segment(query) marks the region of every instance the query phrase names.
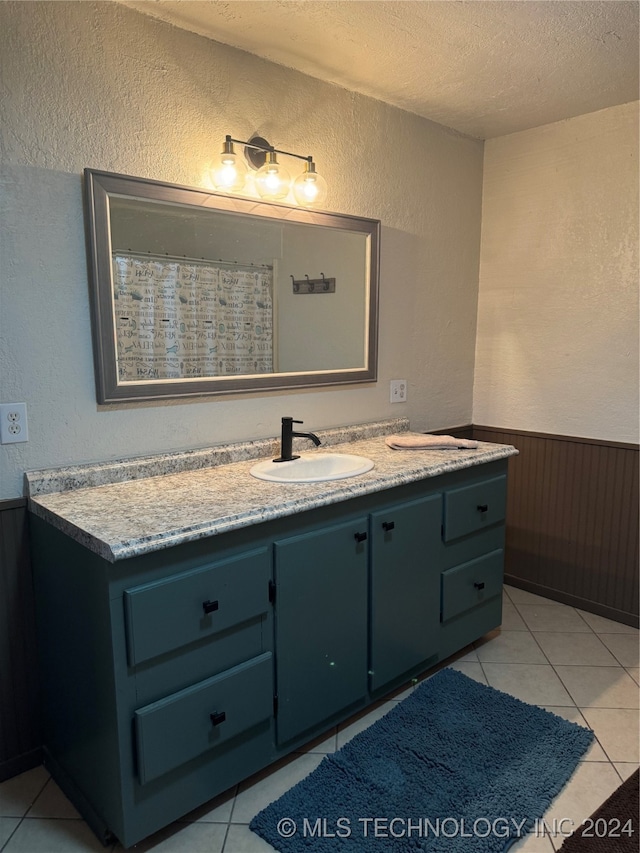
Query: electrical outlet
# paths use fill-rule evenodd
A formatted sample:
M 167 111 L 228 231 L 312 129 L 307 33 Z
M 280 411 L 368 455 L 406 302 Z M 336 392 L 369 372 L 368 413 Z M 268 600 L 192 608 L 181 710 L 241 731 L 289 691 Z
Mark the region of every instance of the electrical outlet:
M 407 382 L 404 378 L 399 380 L 390 380 L 390 402 L 393 403 L 407 402 Z
M 28 442 L 28 427 L 27 420 L 26 403 L 9 403 L 7 404 L 0 404 L 0 444 Z

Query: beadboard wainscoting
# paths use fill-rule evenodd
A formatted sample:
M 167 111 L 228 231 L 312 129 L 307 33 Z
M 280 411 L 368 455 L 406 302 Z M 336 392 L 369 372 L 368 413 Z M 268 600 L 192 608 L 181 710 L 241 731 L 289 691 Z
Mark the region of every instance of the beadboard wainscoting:
M 38 704 L 38 687 L 32 580 L 29 557 L 26 499 L 0 501 L 0 782 L 41 763 L 41 745 Z
M 638 445 L 473 425 L 473 438 L 480 440 L 515 445 L 520 455 L 509 460 L 505 582 L 537 594 L 637 627 L 639 597 L 638 574 L 638 473 Z

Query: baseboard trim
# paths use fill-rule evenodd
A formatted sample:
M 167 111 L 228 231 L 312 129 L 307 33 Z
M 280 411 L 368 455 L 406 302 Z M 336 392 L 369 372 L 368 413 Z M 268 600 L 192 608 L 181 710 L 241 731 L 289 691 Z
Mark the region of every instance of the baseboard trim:
M 23 508 L 27 506 L 27 499 L 23 497 L 21 498 L 4 499 L 0 500 L 0 512 L 6 510 L 10 510 L 14 509 Z
M 41 765 L 43 761 L 42 747 L 38 748 L 0 763 L 0 783 L 31 769 Z
M 505 573 L 504 580 L 505 584 L 522 589 L 528 592 L 604 617 L 636 628 L 640 627 L 640 619 L 637 615 L 623 611 L 574 595 L 561 591 Z

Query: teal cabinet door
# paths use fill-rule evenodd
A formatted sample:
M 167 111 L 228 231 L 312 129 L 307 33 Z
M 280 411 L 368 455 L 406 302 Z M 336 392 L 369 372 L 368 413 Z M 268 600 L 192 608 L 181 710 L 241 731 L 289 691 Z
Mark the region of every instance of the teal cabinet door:
M 367 584 L 368 530 L 367 517 L 350 521 L 275 542 L 275 623 L 277 663 L 276 672 L 278 707 L 276 721 L 278 743 L 282 743 L 313 729 L 350 706 L 363 701 L 367 693 Z
M 370 689 L 374 691 L 407 673 L 437 654 L 439 641 L 439 612 L 440 600 L 438 554 L 441 524 L 441 496 L 437 494 L 405 503 L 393 505 L 371 515 L 371 584 Z

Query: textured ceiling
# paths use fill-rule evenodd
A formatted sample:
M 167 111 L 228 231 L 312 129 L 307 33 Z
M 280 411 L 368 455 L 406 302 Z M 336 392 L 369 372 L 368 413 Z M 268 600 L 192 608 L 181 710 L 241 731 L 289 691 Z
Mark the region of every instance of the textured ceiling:
M 398 2 L 383 0 L 294 0 L 123 0 L 127 5 L 181 27 L 353 91 L 359 92 L 482 139 L 497 136 L 638 99 L 639 38 L 638 25 L 639 3 L 608 0 L 405 0 Z

